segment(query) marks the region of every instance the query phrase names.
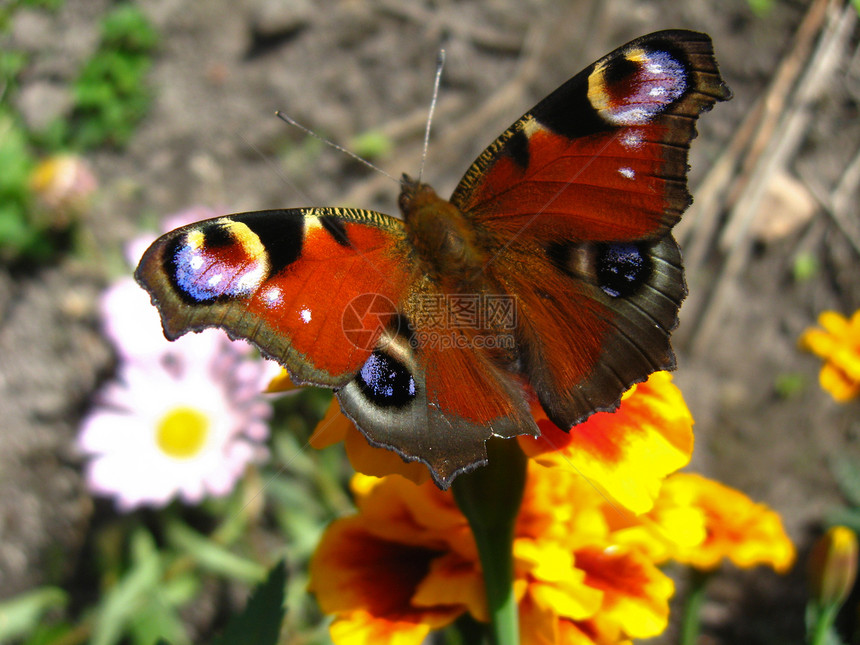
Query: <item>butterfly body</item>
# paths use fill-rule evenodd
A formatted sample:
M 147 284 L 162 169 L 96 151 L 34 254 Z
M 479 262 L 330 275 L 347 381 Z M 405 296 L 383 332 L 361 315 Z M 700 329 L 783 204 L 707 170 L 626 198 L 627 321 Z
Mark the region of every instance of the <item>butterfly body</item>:
M 518 120 L 473 162 L 448 201 L 441 198 L 428 186 L 404 176 L 399 200 L 403 220 L 370 211 L 338 208 L 306 208 L 238 214 L 194 224 L 162 236 L 145 254 L 135 275 L 159 307 L 168 338 L 214 325 L 255 343 L 263 353 L 285 365 L 296 380 L 334 388 L 345 412 L 372 443 L 395 450 L 405 459 L 426 462 L 439 486 L 446 487 L 456 474 L 484 463 L 486 439 L 539 433 L 528 404 L 532 391 L 552 421 L 566 430 L 597 410 L 613 410 L 624 390 L 654 371 L 675 366 L 669 340 L 686 289 L 679 251 L 670 231 L 691 200 L 686 188 L 687 152 L 698 113 L 731 96 L 719 75 L 707 35 L 669 30 L 640 38 L 612 52 L 571 79 Z
M 479 237 L 479 230 L 451 203 L 440 198 L 430 186 L 417 182 L 404 176 L 400 202 L 404 225 L 420 269 L 429 274 L 436 283 L 455 290 L 459 288 L 466 290 L 474 288 L 481 279 L 486 260 L 486 253 L 483 242 Z

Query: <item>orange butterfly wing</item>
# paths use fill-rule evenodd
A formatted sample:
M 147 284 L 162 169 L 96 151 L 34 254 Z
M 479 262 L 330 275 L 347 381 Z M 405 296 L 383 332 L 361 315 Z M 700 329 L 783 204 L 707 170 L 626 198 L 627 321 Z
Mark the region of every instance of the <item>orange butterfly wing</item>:
M 512 126 L 484 152 L 462 178 L 451 199 L 491 240 L 487 273 L 516 298 L 522 370 L 553 422 L 566 429 L 598 410 L 613 410 L 624 390 L 653 371 L 675 367 L 668 334 L 677 325 L 677 311 L 686 293 L 679 251 L 669 232 L 691 200 L 686 185 L 687 157 L 698 114 L 732 95 L 720 77 L 708 36 L 686 31 L 664 31 L 637 39 L 602 58 L 556 90 Z
M 223 327 L 231 337 L 249 339 L 267 356 L 285 366 L 296 381 L 335 388 L 343 409 L 372 443 L 397 451 L 404 459 L 425 461 L 439 485 L 445 488 L 458 473 L 486 461 L 485 441 L 492 435 L 514 436 L 524 431 L 538 434 L 520 387 L 511 383 L 509 374 L 471 349 L 467 339 L 448 347 L 428 342 L 417 351 L 404 312 L 420 317 L 403 304 L 416 300 L 409 294 L 443 295 L 419 273 L 401 221 L 376 212 L 330 208 L 306 208 L 238 214 L 191 224 L 162 236 L 145 252 L 135 276 L 150 293 L 161 314 L 165 335 L 170 339 L 209 327 Z M 425 337 L 449 340 L 450 329 L 424 321 L 419 329 Z
M 191 224 L 164 235 L 145 252 L 135 276 L 148 291 L 161 312 L 165 335 L 171 340 L 187 332 L 215 326 L 223 328 L 233 337 L 249 339 L 267 356 L 286 366 L 297 381 L 335 387 L 345 386 L 370 355 L 379 334 L 396 312 L 392 305 L 380 311 L 356 311 L 365 301 L 363 294 L 377 294 L 387 303 L 399 302 L 409 285 L 410 273 L 401 221 L 378 213 L 348 209 L 310 208 L 244 213 Z M 349 330 L 363 325 L 372 335 L 350 339 Z M 349 316 L 362 314 L 371 318 L 353 321 Z

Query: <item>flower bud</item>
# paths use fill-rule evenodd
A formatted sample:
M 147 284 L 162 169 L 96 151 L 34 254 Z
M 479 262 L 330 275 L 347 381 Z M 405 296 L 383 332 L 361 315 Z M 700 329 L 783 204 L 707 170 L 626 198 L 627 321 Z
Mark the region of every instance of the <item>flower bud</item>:
M 833 526 L 814 544 L 809 561 L 809 580 L 812 597 L 821 607 L 840 605 L 845 601 L 850 593 L 856 578 L 858 562 L 858 540 L 856 534 L 849 528 L 842 526 Z
M 44 211 L 42 216 L 51 220 L 44 224 L 49 228 L 57 230 L 65 228 L 74 218 L 85 210 L 97 186 L 97 180 L 86 162 L 80 156 L 69 154 L 57 154 L 43 161 L 35 168 L 30 179 L 30 187 Z

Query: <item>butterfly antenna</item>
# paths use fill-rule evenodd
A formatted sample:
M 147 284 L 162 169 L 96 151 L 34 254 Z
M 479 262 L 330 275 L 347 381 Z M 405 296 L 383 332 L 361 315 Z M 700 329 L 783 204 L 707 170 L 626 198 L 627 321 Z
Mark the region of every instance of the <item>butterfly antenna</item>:
M 418 178 L 419 184 L 422 178 L 427 156 L 431 127 L 437 101 L 442 71 L 444 66 L 446 53 L 444 49 L 440 49 L 437 56 L 436 69 L 433 92 L 426 125 L 423 149 L 422 158 Z
M 321 136 L 312 130 L 302 125 L 283 112 L 276 110 L 275 115 L 281 120 L 299 129 L 305 133 L 317 139 L 331 147 L 341 152 L 346 154 L 357 161 L 389 178 L 397 183 L 400 181 L 393 176 L 357 154 L 334 142 Z

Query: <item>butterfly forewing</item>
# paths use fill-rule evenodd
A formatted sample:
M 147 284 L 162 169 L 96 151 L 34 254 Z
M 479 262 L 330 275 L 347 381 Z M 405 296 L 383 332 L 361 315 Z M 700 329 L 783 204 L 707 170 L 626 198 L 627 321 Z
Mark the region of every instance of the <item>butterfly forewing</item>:
M 619 242 L 661 238 L 677 221 L 691 199 L 686 187 L 687 151 L 695 134 L 694 123 L 700 111 L 731 95 L 719 75 L 708 36 L 686 31 L 665 31 L 640 38 L 612 52 L 568 81 L 515 123 L 476 160 L 453 193 L 451 201 L 478 222 L 504 237 L 525 235 L 533 239 L 564 239 Z
M 368 358 L 382 327 L 388 323 L 408 286 L 412 271 L 400 220 L 372 211 L 331 208 L 309 208 L 245 213 L 200 222 L 172 231 L 155 242 L 142 257 L 136 276 L 160 310 L 166 337 L 173 339 L 185 333 L 209 327 L 223 327 L 232 337 L 248 339 L 265 354 L 286 366 L 297 381 L 339 387 L 349 381 Z M 383 306 L 376 312 L 365 294 L 375 294 Z

